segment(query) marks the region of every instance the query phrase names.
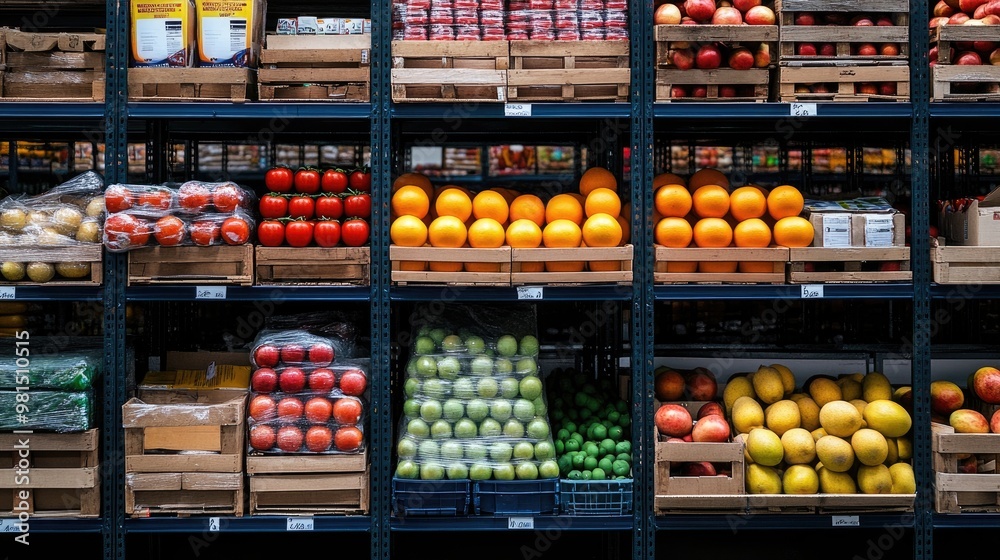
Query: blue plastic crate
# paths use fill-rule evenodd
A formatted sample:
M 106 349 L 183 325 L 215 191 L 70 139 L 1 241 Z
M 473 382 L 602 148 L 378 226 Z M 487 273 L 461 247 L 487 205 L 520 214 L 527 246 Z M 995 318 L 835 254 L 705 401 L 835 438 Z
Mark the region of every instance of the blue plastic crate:
M 508 515 L 557 514 L 559 510 L 559 479 L 545 479 L 540 480 L 500 481 L 476 481 L 473 490 L 474 513 L 479 514 L 491 514 Z
M 602 515 L 606 516 L 631 514 L 633 506 L 633 479 L 623 480 L 592 481 L 582 480 L 560 480 L 560 497 L 562 512 L 566 514 L 577 515 Z
M 408 516 L 452 516 L 467 515 L 469 511 L 470 497 L 470 480 L 413 480 L 393 478 L 392 483 L 392 506 L 393 512 L 397 517 Z

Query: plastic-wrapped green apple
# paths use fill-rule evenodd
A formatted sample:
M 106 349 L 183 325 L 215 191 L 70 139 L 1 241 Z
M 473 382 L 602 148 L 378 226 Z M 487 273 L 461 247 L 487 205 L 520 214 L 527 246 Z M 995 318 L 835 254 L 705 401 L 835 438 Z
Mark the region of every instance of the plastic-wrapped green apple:
M 413 378 L 418 376 L 419 374 L 416 367 L 417 362 L 417 358 L 411 358 L 408 362 L 406 368 L 406 374 L 408 378 Z
M 473 354 L 484 354 L 486 347 L 485 342 L 482 337 L 472 335 L 465 340 L 465 346 L 468 353 Z
M 469 419 L 476 423 L 481 422 L 489 416 L 489 406 L 486 400 L 478 399 L 472 399 L 466 406 L 466 413 Z
M 550 430 L 548 424 L 545 420 L 535 419 L 528 423 L 527 428 L 527 436 L 533 439 L 540 440 L 548 438 Z
M 537 364 L 534 358 L 526 357 L 518 360 L 515 366 L 515 371 L 520 375 L 533 375 L 537 374 Z
M 410 459 L 416 457 L 418 451 L 418 447 L 416 441 L 410 438 L 402 437 L 397 444 L 397 453 L 400 459 Z
M 495 379 L 491 378 L 481 378 L 477 384 L 477 394 L 482 398 L 493 398 L 499 393 L 499 385 Z
M 442 340 L 441 345 L 442 350 L 446 352 L 459 352 L 465 350 L 462 338 L 457 335 L 452 334 L 447 336 Z
M 505 358 L 497 358 L 494 362 L 494 370 L 495 374 L 499 376 L 508 375 L 514 372 L 514 364 L 509 359 Z
M 512 411 L 512 405 L 510 401 L 503 399 L 496 399 L 490 403 L 490 416 L 494 419 L 501 423 L 505 422 L 510 418 Z
M 436 420 L 431 426 L 430 430 L 432 439 L 449 439 L 453 437 L 453 433 L 451 424 L 444 420 Z
M 408 378 L 404 384 L 404 393 L 406 397 L 412 397 L 417 394 L 420 390 L 421 384 L 420 380 L 413 378 Z
M 509 463 L 502 463 L 504 464 L 495 465 L 493 469 L 493 475 L 496 480 L 510 481 L 515 479 L 515 469 L 513 465 Z
M 506 399 L 512 399 L 518 396 L 519 392 L 519 383 L 517 379 L 513 377 L 505 377 L 500 382 L 500 396 Z
M 518 399 L 514 402 L 513 413 L 514 417 L 522 422 L 527 422 L 535 417 L 535 406 L 531 401 L 524 399 Z
M 531 460 L 534 456 L 534 447 L 530 442 L 522 441 L 514 445 L 512 456 L 514 460 Z
M 447 331 L 442 328 L 434 328 L 427 333 L 435 343 L 438 346 L 440 346 L 447 335 Z
M 539 397 L 539 398 L 534 399 L 532 403 L 534 407 L 536 416 L 543 417 L 547 415 L 547 407 L 545 402 L 543 398 Z
M 450 356 L 440 358 L 437 362 L 437 374 L 441 379 L 456 380 L 461 369 L 461 365 L 457 358 Z
M 429 459 L 436 459 L 440 457 L 440 447 L 439 443 L 433 440 L 424 440 L 419 443 L 418 448 L 418 456 L 422 461 L 426 461 Z
M 27 214 L 22 209 L 16 208 L 10 208 L 0 213 L 0 226 L 13 232 L 21 231 L 27 224 Z
M 538 467 L 538 473 L 539 477 L 544 479 L 557 478 L 560 474 L 559 467 L 556 461 L 552 460 L 545 460 Z
M 519 421 L 515 419 L 510 419 L 504 424 L 503 431 L 504 436 L 514 438 L 522 438 L 525 434 L 525 429 L 523 424 Z
M 4 262 L 0 267 L 0 272 L 7 281 L 17 281 L 22 280 L 25 276 L 26 268 L 24 263 L 12 262 Z
M 476 389 L 473 380 L 467 377 L 462 377 L 454 381 L 452 388 L 454 396 L 463 400 L 468 400 L 474 398 L 476 395 Z
M 444 402 L 442 418 L 454 422 L 464 417 L 465 413 L 465 408 L 461 400 L 453 398 Z
M 506 357 L 511 357 L 517 354 L 517 339 L 510 335 L 503 335 L 497 340 L 496 351 L 499 356 Z
M 510 461 L 513 453 L 513 448 L 509 443 L 503 442 L 496 442 L 490 446 L 489 452 L 491 460 L 498 463 L 502 463 Z
M 417 479 L 420 475 L 420 469 L 416 462 L 409 460 L 403 460 L 398 463 L 395 476 L 402 479 Z
M 529 375 L 521 379 L 519 386 L 519 390 L 523 398 L 528 400 L 533 401 L 541 396 L 543 388 L 541 380 L 537 377 L 532 375 Z
M 414 343 L 414 352 L 418 355 L 424 355 L 433 354 L 436 350 L 436 345 L 433 339 L 428 336 L 419 336 Z
M 469 470 L 469 477 L 473 480 L 489 480 L 492 476 L 493 470 L 490 465 L 483 463 L 474 463 Z
M 422 439 L 430 436 L 430 428 L 428 424 L 419 418 L 414 419 L 409 421 L 407 425 L 407 433 L 413 436 L 413 437 Z
M 493 360 L 487 356 L 481 355 L 482 356 L 477 356 L 470 362 L 470 370 L 473 375 L 487 377 L 493 375 Z
M 478 428 L 475 422 L 467 418 L 462 418 L 455 423 L 454 428 L 454 437 L 461 439 L 469 439 L 477 437 L 478 433 Z
M 422 377 L 434 377 L 437 373 L 437 362 L 433 357 L 427 356 L 422 356 L 417 359 L 415 366 L 417 374 Z
M 518 464 L 516 468 L 516 478 L 519 480 L 533 480 L 537 479 L 539 474 L 538 469 L 534 463 L 529 461 L 525 461 Z
M 534 456 L 539 460 L 543 460 L 554 459 L 556 455 L 556 450 L 554 444 L 547 440 L 543 441 L 540 441 L 534 445 Z
M 424 401 L 420 406 L 419 411 L 420 417 L 426 422 L 430 423 L 440 419 L 443 412 L 441 402 L 433 399 Z
M 75 240 L 82 242 L 91 242 L 93 243 L 100 242 L 100 224 L 93 220 L 86 220 L 81 223 L 75 234 Z
M 407 399 L 403 405 L 403 411 L 404 417 L 409 418 L 417 418 L 420 414 L 420 410 L 421 406 L 418 400 L 412 399 Z
M 444 399 L 450 394 L 450 382 L 448 381 L 436 378 L 432 378 L 425 381 L 422 386 L 423 392 L 426 396 L 435 399 Z
M 484 459 L 488 456 L 488 449 L 484 444 L 473 442 L 469 442 L 465 448 L 465 457 L 472 461 L 478 461 Z
M 423 463 L 420 467 L 420 478 L 423 480 L 443 480 L 445 473 L 444 467 L 440 464 L 436 463 Z
M 469 468 L 464 463 L 458 462 L 452 462 L 447 469 L 447 478 L 450 480 L 460 480 L 469 478 Z
M 485 418 L 479 426 L 479 437 L 496 437 L 502 434 L 502 425 L 493 418 Z
M 523 356 L 536 357 L 539 353 L 539 341 L 535 336 L 527 335 L 520 340 L 518 348 L 518 354 Z
M 461 442 L 454 440 L 449 440 L 442 443 L 440 447 L 440 454 L 442 458 L 450 460 L 459 460 L 463 458 L 464 454 L 463 446 Z

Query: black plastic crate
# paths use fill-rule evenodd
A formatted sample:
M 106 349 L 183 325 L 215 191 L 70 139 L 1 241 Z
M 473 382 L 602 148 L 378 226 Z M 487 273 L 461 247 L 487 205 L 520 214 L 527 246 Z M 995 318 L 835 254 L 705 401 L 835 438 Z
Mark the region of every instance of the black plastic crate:
M 479 514 L 498 514 L 502 515 L 533 514 L 557 514 L 559 510 L 559 479 L 547 479 L 541 480 L 499 481 L 476 481 L 473 490 L 474 513 Z
M 633 506 L 633 479 L 623 480 L 591 481 L 581 480 L 561 480 L 559 487 L 562 512 L 566 514 L 579 515 L 600 515 L 609 516 L 631 514 Z
M 413 480 L 394 478 L 392 482 L 392 506 L 393 512 L 397 517 L 408 516 L 450 516 L 467 515 L 469 511 L 470 497 L 470 480 Z

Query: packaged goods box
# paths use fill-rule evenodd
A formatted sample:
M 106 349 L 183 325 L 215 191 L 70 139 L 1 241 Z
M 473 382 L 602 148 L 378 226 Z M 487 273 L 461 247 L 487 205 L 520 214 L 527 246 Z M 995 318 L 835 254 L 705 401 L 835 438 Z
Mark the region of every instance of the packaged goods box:
M 265 0 L 196 0 L 197 16 L 197 29 L 198 65 L 204 67 L 255 67 L 263 35 L 263 29 L 265 18 Z
M 866 198 L 834 202 L 826 201 L 806 201 L 805 214 L 815 230 L 813 247 L 892 247 L 905 245 L 905 215 L 892 208 L 883 198 Z
M 140 67 L 187 67 L 192 66 L 194 57 L 196 10 L 193 0 L 133 0 L 131 4 L 131 61 L 133 66 Z
M 939 218 L 939 225 L 942 233 L 950 245 L 987 246 L 1000 246 L 1000 187 L 987 195 L 981 200 L 974 200 L 967 206 L 959 211 L 942 211 Z
M 245 352 L 190 352 L 168 351 L 164 370 L 148 372 L 138 387 L 138 398 L 149 403 L 221 403 L 243 396 L 248 392 L 251 371 L 249 354 Z

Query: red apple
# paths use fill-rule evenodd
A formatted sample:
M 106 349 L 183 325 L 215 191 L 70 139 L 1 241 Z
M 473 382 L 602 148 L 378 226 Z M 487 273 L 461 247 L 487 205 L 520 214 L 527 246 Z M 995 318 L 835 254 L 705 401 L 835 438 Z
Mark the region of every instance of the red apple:
M 684 16 L 681 21 L 681 25 L 696 25 L 699 23 L 698 22 L 691 18 L 686 16 Z
M 958 472 L 965 474 L 976 474 L 978 470 L 977 465 L 977 459 L 975 455 L 970 455 L 966 457 L 958 462 Z
M 870 43 L 862 43 L 857 48 L 857 55 L 862 56 L 874 56 L 878 54 L 878 51 L 874 45 Z
M 688 394 L 691 400 L 700 401 L 710 401 L 716 399 L 718 386 L 715 378 L 713 374 L 707 370 L 702 369 L 698 371 L 686 380 Z
M 681 11 L 676 4 L 666 3 L 657 8 L 654 14 L 654 23 L 657 25 L 673 25 L 680 24 L 682 19 Z
M 986 12 L 987 16 L 992 15 L 1000 15 L 1000 1 L 996 0 L 990 0 L 986 5 Z
M 813 84 L 811 89 L 812 93 L 823 94 L 830 93 L 830 89 L 827 84 L 823 83 L 818 84 Z M 807 272 L 808 270 L 808 265 L 815 263 L 807 263 Z
M 675 98 L 684 98 L 689 96 L 686 88 L 682 86 L 671 86 L 670 98 L 674 99 Z
M 279 386 L 281 390 L 286 393 L 296 393 L 300 391 L 305 387 L 306 379 L 306 375 L 300 368 L 294 367 L 288 367 L 279 372 Z
M 892 43 L 887 43 L 880 46 L 879 54 L 883 56 L 898 56 L 900 51 L 897 45 Z
M 697 419 L 701 419 L 707 416 L 716 415 L 725 418 L 724 410 L 721 404 L 715 401 L 711 401 L 701 406 L 697 414 Z
M 345 395 L 359 397 L 364 394 L 367 386 L 367 377 L 362 370 L 354 368 L 346 371 L 341 375 L 340 382 L 340 386 L 341 392 Z
M 855 89 L 857 94 L 863 94 L 874 95 L 878 93 L 878 87 L 873 83 L 861 83 L 856 85 Z
M 655 414 L 654 421 L 657 428 L 662 434 L 673 437 L 682 437 L 688 435 L 691 431 L 693 427 L 693 422 L 690 414 L 687 409 L 679 405 L 671 404 L 664 404 L 659 408 Z
M 955 13 L 955 10 L 950 6 L 943 0 L 939 0 L 937 4 L 933 7 L 932 16 L 935 17 L 949 17 Z
M 333 361 L 335 357 L 334 347 L 327 343 L 315 343 L 310 346 L 308 353 L 309 361 L 313 365 L 323 367 L 330 365 Z
M 745 13 L 753 7 L 761 5 L 761 0 L 733 0 L 733 6 L 742 13 Z
M 281 360 L 286 364 L 302 364 L 305 360 L 306 354 L 306 350 L 302 345 L 293 343 L 284 346 L 281 350 Z
M 694 442 L 728 442 L 731 430 L 728 422 L 721 416 L 711 415 L 700 419 L 696 422 L 692 431 L 692 438 Z
M 776 18 L 772 9 L 765 6 L 762 5 L 756 6 L 747 11 L 744 17 L 745 22 L 750 25 L 775 25 Z
M 855 26 L 875 26 L 874 22 L 867 16 L 856 16 L 850 20 L 850 25 Z
M 891 18 L 887 16 L 881 16 L 876 20 L 875 25 L 878 26 L 895 26 L 895 24 Z
M 951 413 L 948 423 L 954 428 L 957 433 L 989 433 L 990 429 L 989 423 L 983 415 L 976 411 L 968 409 L 960 409 Z
M 836 45 L 832 43 L 824 43 L 820 45 L 818 53 L 820 56 L 824 56 L 831 57 L 836 56 Z
M 932 411 L 942 415 L 947 416 L 962 407 L 965 401 L 964 393 L 960 387 L 954 383 L 944 380 L 935 380 L 930 384 L 931 406 Z
M 324 394 L 332 391 L 336 383 L 336 377 L 334 372 L 327 368 L 320 368 L 311 372 L 308 376 L 308 384 L 310 391 Z
M 685 0 L 684 4 L 684 8 L 686 15 L 699 22 L 707 22 L 711 20 L 717 8 L 715 0 Z
M 690 462 L 683 465 L 681 472 L 682 476 L 716 476 L 717 472 L 711 462 Z
M 986 10 L 987 4 L 981 4 L 974 11 L 972 16 L 974 20 L 981 20 L 986 14 Z
M 992 41 L 974 41 L 973 44 L 973 49 L 981 53 L 987 53 L 991 52 L 997 48 L 997 44 Z
M 333 412 L 333 405 L 327 398 L 321 397 L 313 397 L 306 402 L 304 408 L 304 417 L 312 424 L 324 424 L 328 422 Z
M 277 347 L 269 344 L 263 344 L 255 349 L 253 355 L 254 364 L 260 367 L 273 367 L 278 364 L 280 357 L 280 352 Z
M 278 376 L 274 369 L 267 367 L 255 370 L 251 378 L 251 388 L 254 392 L 265 393 L 273 392 L 277 388 L 278 382 Z
M 941 25 L 948 24 L 950 18 L 946 17 L 939 17 L 937 18 L 932 18 L 929 23 L 929 29 L 933 29 Z
M 700 47 L 695 58 L 695 64 L 698 69 L 715 69 L 720 67 L 722 58 L 719 48 L 713 44 L 707 44 Z
M 955 59 L 955 64 L 962 65 L 982 65 L 982 60 L 979 54 L 973 51 L 964 51 L 959 54 Z
M 817 49 L 813 43 L 799 43 L 797 46 L 797 54 L 801 56 L 815 56 L 817 53 Z
M 992 415 L 990 421 L 990 429 L 992 433 L 1000 434 L 1000 409 L 996 409 Z
M 289 425 L 280 428 L 277 435 L 277 444 L 279 449 L 286 452 L 295 452 L 301 449 L 303 442 L 303 435 L 301 431 L 298 427 Z
M 250 428 L 249 434 L 250 444 L 254 449 L 263 451 L 272 449 L 275 445 L 276 441 L 276 434 L 274 430 L 271 426 L 264 424 L 257 424 Z
M 816 20 L 814 15 L 809 12 L 799 12 L 796 16 L 794 21 L 795 25 L 804 26 L 811 26 L 816 24 Z
M 755 63 L 755 58 L 753 53 L 748 49 L 744 47 L 739 47 L 732 50 L 728 60 L 728 67 L 739 70 L 747 70 L 753 67 Z
M 691 96 L 695 98 L 707 98 L 707 87 L 702 85 L 693 86 Z
M 755 54 L 755 61 L 754 66 L 757 68 L 767 68 L 771 63 L 771 58 L 768 43 L 762 43 Z
M 847 14 L 840 12 L 827 12 L 822 14 L 823 19 L 825 24 L 830 25 L 846 25 L 848 22 Z
M 297 422 L 303 417 L 304 407 L 302 401 L 295 397 L 285 397 L 280 400 L 277 405 L 277 411 L 278 419 L 284 424 L 292 424 Z
M 897 95 L 897 82 L 881 82 L 878 87 L 879 87 L 879 94 L 886 96 L 892 96 Z M 887 264 L 896 264 L 898 267 L 898 263 L 884 263 Z
M 733 98 L 737 96 L 737 90 L 735 86 L 727 85 L 719 86 L 719 97 L 724 98 Z
M 264 394 L 253 396 L 248 406 L 248 414 L 254 421 L 261 422 L 271 420 L 277 417 L 276 404 L 273 398 Z
M 974 391 L 979 398 L 986 403 L 991 404 L 1000 404 L 1000 369 L 988 366 L 978 369 L 973 375 L 973 379 L 972 383 Z
M 654 382 L 654 392 L 656 399 L 662 402 L 677 401 L 682 399 L 684 394 L 685 384 L 683 376 L 678 372 L 670 369 L 666 369 L 656 374 Z
M 671 61 L 676 68 L 682 70 L 688 70 L 694 67 L 694 53 L 689 49 L 678 49 L 671 52 Z
M 308 430 L 305 436 L 305 441 L 307 449 L 311 452 L 317 453 L 321 453 L 329 450 L 333 442 L 333 434 L 331 429 L 326 426 L 311 426 Z
M 733 7 L 719 7 L 713 15 L 711 20 L 711 24 L 716 25 L 741 25 L 743 22 L 743 17 L 739 10 Z
M 690 443 L 691 442 L 693 442 L 692 435 L 689 433 L 681 438 L 682 441 Z
M 981 20 L 984 25 L 1000 25 L 1000 14 L 988 14 Z M 997 4 L 1000 5 L 1000 3 Z
M 962 12 L 958 12 L 949 17 L 947 21 L 948 24 L 959 25 L 971 19 L 966 13 Z
M 959 0 L 959 10 L 968 14 L 974 13 L 979 6 L 987 3 L 987 0 Z

